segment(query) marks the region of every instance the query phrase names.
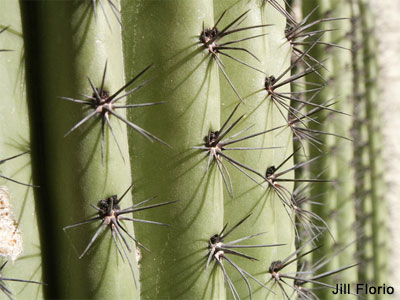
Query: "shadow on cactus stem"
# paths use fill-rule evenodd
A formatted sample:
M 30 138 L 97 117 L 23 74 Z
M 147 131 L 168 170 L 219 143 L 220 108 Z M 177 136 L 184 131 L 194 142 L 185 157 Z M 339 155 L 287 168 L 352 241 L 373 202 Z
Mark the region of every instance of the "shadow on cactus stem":
M 8 30 L 9 28 L 9 26 L 8 26 L 4 27 L 4 28 L 0 30 L 0 34 Z M 5 49 L 0 49 L 0 52 L 6 52 L 11 51 L 13 50 Z
M 0 174 L 0 178 L 3 178 L 14 183 L 15 183 L 29 187 L 33 187 L 38 188 L 39 186 L 29 184 L 21 182 L 6 176 Z M 21 153 L 11 157 L 1 160 L 0 161 L 0 165 L 8 161 L 19 157 L 30 152 L 31 151 L 28 151 Z
M 269 3 L 272 7 L 282 14 L 290 23 L 295 24 L 296 22 L 293 16 L 292 15 L 293 11 L 292 11 L 290 6 L 288 2 L 285 0 L 284 1 L 287 7 L 290 11 L 289 12 L 283 7 L 280 4 L 277 0 L 266 0 L 265 3 Z
M 214 26 L 211 28 L 205 28 L 203 23 L 203 30 L 199 36 L 200 42 L 208 51 L 214 60 L 238 98 L 243 102 L 243 100 L 233 83 L 226 72 L 225 67 L 218 54 L 220 54 L 241 64 L 252 69 L 265 74 L 262 70 L 250 65 L 244 61 L 239 59 L 225 51 L 238 51 L 245 52 L 259 62 L 261 61 L 248 49 L 241 47 L 236 47 L 235 44 L 244 41 L 264 36 L 265 34 L 260 34 L 222 43 L 219 43 L 223 38 L 232 34 L 243 31 L 270 26 L 270 24 L 244 27 L 239 27 L 241 23 L 245 20 L 246 15 L 249 11 L 245 12 L 235 19 L 220 31 L 217 27 L 218 25 L 223 18 L 227 10 L 225 10 L 218 19 Z
M 99 4 L 103 13 L 109 28 L 110 28 L 111 31 L 111 27 L 103 2 L 103 0 L 88 0 L 91 1 L 93 11 L 95 19 L 97 20 L 98 16 L 97 11 L 97 4 Z M 111 9 L 112 12 L 115 17 L 122 28 L 122 22 L 119 10 L 114 3 L 113 0 L 106 0 L 107 3 Z

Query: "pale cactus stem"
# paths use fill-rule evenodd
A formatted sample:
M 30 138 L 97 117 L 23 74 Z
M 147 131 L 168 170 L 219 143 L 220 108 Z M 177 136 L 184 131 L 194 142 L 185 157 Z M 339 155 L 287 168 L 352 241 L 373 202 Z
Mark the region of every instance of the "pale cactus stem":
M 368 171 L 368 153 L 366 148 L 368 136 L 366 128 L 366 105 L 365 96 L 366 90 L 364 78 L 365 74 L 363 63 L 363 55 L 362 50 L 363 46 L 360 9 L 358 1 L 352 1 L 351 5 L 352 13 L 352 52 L 353 86 L 353 117 L 352 138 L 354 142 L 353 155 L 353 160 L 355 188 L 354 196 L 356 217 L 356 223 L 357 247 L 356 256 L 358 264 L 358 281 L 368 283 L 372 281 L 372 275 L 371 263 L 368 262 L 368 257 L 372 252 L 372 245 L 370 235 L 371 232 L 369 219 L 370 221 L 370 199 Z
M 105 127 L 105 161 L 103 167 L 101 155 L 101 114 L 96 115 L 69 135 L 64 137 L 73 126 L 94 110 L 92 106 L 75 103 L 59 97 L 66 97 L 90 101 L 81 94 L 91 97 L 95 94 L 89 83 L 87 76 L 92 80 L 94 86 L 100 90 L 106 60 L 108 65 L 103 88 L 113 94 L 125 84 L 121 39 L 119 22 L 114 18 L 111 6 L 104 5 L 105 15 L 98 12 L 95 18 L 91 1 L 78 2 L 68 1 L 64 2 L 52 1 L 40 2 L 22 1 L 22 19 L 25 42 L 26 68 L 30 121 L 32 137 L 33 182 L 41 187 L 34 190 L 39 214 L 42 251 L 43 282 L 47 283 L 45 290 L 45 298 L 137 299 L 139 292 L 139 283 L 136 288 L 126 257 L 118 254 L 117 248 L 113 241 L 109 224 L 81 260 L 79 258 L 101 224 L 101 220 L 62 231 L 64 227 L 86 220 L 99 214 L 91 205 L 97 206 L 99 201 L 114 195 L 122 196 L 131 183 L 126 126 L 113 116 L 110 117 L 114 132 L 125 158 L 124 162 L 108 127 Z M 138 281 L 134 243 L 125 235 L 128 244 L 133 249 L 128 254 Z M 122 208 L 132 206 L 129 192 L 120 204 Z M 124 226 L 133 235 L 131 223 Z M 123 245 L 119 245 L 121 251 L 128 251 Z M 123 98 L 117 103 L 125 103 Z M 118 1 L 112 2 L 119 7 Z M 124 111 L 118 110 L 124 117 Z
M 248 10 L 247 17 L 240 27 L 263 25 L 271 25 L 238 33 L 230 40 L 238 40 L 258 35 L 262 36 L 241 42 L 238 46 L 247 49 L 257 57 L 259 61 L 243 51 L 231 51 L 229 54 L 259 69 L 258 71 L 242 65 L 228 57 L 220 56 L 229 76 L 244 100 L 235 115 L 234 120 L 245 113 L 245 116 L 230 134 L 236 133 L 253 126 L 239 137 L 243 137 L 280 127 L 279 129 L 243 141 L 232 147 L 259 148 L 280 147 L 276 149 L 262 149 L 226 151 L 233 159 L 265 176 L 267 168 L 280 165 L 293 151 L 292 134 L 285 120 L 265 89 L 265 78 L 271 76 L 279 77 L 290 65 L 290 46 L 284 37 L 285 17 L 268 3 L 257 1 L 214 1 L 215 16 L 219 16 L 228 8 L 220 27 L 224 26 Z M 267 271 L 272 262 L 287 257 L 294 249 L 294 221 L 290 208 L 286 208 L 273 189 L 264 179 L 250 171 L 246 171 L 259 185 L 225 161 L 232 180 L 232 195 L 224 188 L 225 206 L 225 222 L 230 224 L 238 220 L 239 212 L 244 216 L 252 212 L 251 217 L 234 234 L 236 238 L 265 232 L 247 243 L 256 245 L 284 243 L 284 246 L 256 248 L 246 252 L 261 261 L 239 261 L 241 267 L 265 283 L 272 277 Z M 220 71 L 222 113 L 221 121 L 226 120 L 234 108 L 240 101 Z M 272 289 L 279 297 L 253 282 L 253 297 L 261 299 L 281 297 L 282 293 L 277 285 Z M 240 295 L 248 295 L 248 289 L 240 274 L 232 272 L 233 280 L 236 284 Z M 280 183 L 288 191 L 293 191 L 293 183 Z M 282 171 L 294 165 L 291 158 L 282 167 Z M 290 92 L 290 84 L 279 88 L 279 92 Z M 294 171 L 283 176 L 288 179 L 293 178 Z M 282 80 L 291 76 L 289 71 Z M 294 272 L 296 266 L 287 269 Z M 288 287 L 287 294 L 292 292 Z M 269 282 L 268 287 L 273 287 Z M 283 1 L 278 3 L 284 5 Z
M 374 212 L 375 224 L 377 227 L 377 239 L 375 243 L 376 246 L 375 251 L 380 253 L 376 263 L 377 268 L 375 272 L 379 272 L 378 284 L 390 282 L 389 258 L 390 244 L 390 235 L 388 225 L 389 224 L 388 219 L 389 212 L 388 207 L 388 201 L 386 200 L 387 184 L 385 180 L 386 174 L 386 168 L 383 153 L 384 138 L 383 134 L 385 125 L 381 120 L 383 120 L 383 109 L 381 105 L 383 90 L 385 87 L 385 82 L 380 79 L 383 72 L 380 68 L 380 62 L 379 55 L 377 52 L 379 40 L 377 34 L 374 29 L 374 34 L 370 36 L 372 40 L 371 45 L 373 52 L 373 56 L 371 61 L 375 76 L 378 80 L 373 81 L 374 84 L 373 95 L 374 93 L 373 110 L 375 110 L 374 117 L 374 125 L 376 136 L 375 148 L 374 153 L 376 170 L 375 168 L 376 192 L 377 203 L 373 205 L 378 209 Z M 370 12 L 369 14 L 371 21 L 371 27 L 375 29 L 376 20 L 376 16 Z
M 25 64 L 23 54 L 23 43 L 19 1 L 1 1 L 0 6 L 0 30 L 4 30 L 0 35 L 0 49 L 9 50 L 0 53 L 0 69 L 2 73 L 2 79 L 0 83 L 2 94 L 0 98 L 0 161 L 24 153 L 20 156 L 0 163 L 0 175 L 7 177 L 25 184 L 32 184 L 30 154 L 25 152 L 30 150 L 30 136 L 27 106 L 25 76 L 24 70 Z M 1 200 L 0 209 L 0 264 L 7 261 L 6 265 L 1 273 L 3 277 L 38 281 L 42 281 L 41 260 L 41 248 L 39 242 L 39 232 L 37 224 L 35 209 L 35 201 L 33 197 L 33 188 L 28 186 L 0 178 L 0 196 Z M 13 282 L 9 281 L 5 284 L 17 299 L 43 299 L 42 286 L 38 284 L 28 284 L 21 282 Z M 5 297 L 0 290 L 0 298 Z
M 162 105 L 144 110 L 133 110 L 129 115 L 130 120 L 136 122 L 171 146 L 167 146 L 157 142 L 152 143 L 144 139 L 134 132 L 129 133 L 130 149 L 133 181 L 135 185 L 134 199 L 143 199 L 157 195 L 157 201 L 178 201 L 170 206 L 140 214 L 140 217 L 169 224 L 170 228 L 161 228 L 157 226 L 136 226 L 137 238 L 152 251 L 142 251 L 142 259 L 140 263 L 141 277 L 141 299 L 225 299 L 225 289 L 222 273 L 213 261 L 206 269 L 209 239 L 222 230 L 224 218 L 223 209 L 223 187 L 221 178 L 214 160 L 207 172 L 208 151 L 192 148 L 204 146 L 204 138 L 209 132 L 220 128 L 220 97 L 217 67 L 209 52 L 200 42 L 200 35 L 203 28 L 211 28 L 214 23 L 213 2 L 209 0 L 193 1 L 180 0 L 166 1 L 131 0 L 122 2 L 122 18 L 124 25 L 124 50 L 126 74 L 131 76 L 150 64 L 154 64 L 154 68 L 147 78 L 154 78 L 151 83 L 129 98 L 130 103 L 154 102 L 165 101 Z
M 373 110 L 375 110 L 374 117 L 374 124 L 376 139 L 374 153 L 376 169 L 375 168 L 376 192 L 376 197 L 377 203 L 373 206 L 377 208 L 374 212 L 374 226 L 377 226 L 376 231 L 377 236 L 375 237 L 376 241 L 374 243 L 375 247 L 374 251 L 379 252 L 375 266 L 376 264 L 375 272 L 379 272 L 377 279 L 378 284 L 386 283 L 390 282 L 389 258 L 390 235 L 388 225 L 388 218 L 389 212 L 386 197 L 386 189 L 385 174 L 386 172 L 385 163 L 383 159 L 383 149 L 384 141 L 383 132 L 385 125 L 381 120 L 383 120 L 383 114 L 381 105 L 382 97 L 382 90 L 384 87 L 384 82 L 379 80 L 382 73 L 380 69 L 378 55 L 375 51 L 371 62 L 375 71 L 375 77 L 378 78 L 374 86 L 374 95 Z M 378 46 L 378 38 L 375 31 L 371 37 L 373 40 L 372 45 Z M 373 17 L 371 21 L 374 25 L 376 23 L 375 18 Z
M 377 284 L 390 283 L 389 257 L 390 245 L 390 235 L 388 225 L 388 218 L 389 212 L 386 197 L 386 188 L 385 175 L 386 171 L 383 153 L 384 138 L 383 135 L 385 124 L 380 120 L 383 120 L 383 113 L 381 105 L 383 89 L 385 83 L 380 79 L 382 73 L 380 69 L 380 62 L 377 50 L 379 41 L 375 31 L 371 37 L 372 41 L 371 46 L 373 50 L 371 62 L 373 70 L 374 77 L 379 79 L 373 82 L 373 102 L 374 118 L 375 146 L 374 150 L 375 164 L 376 195 L 374 207 L 374 226 L 376 226 L 376 235 L 374 243 L 374 252 L 379 253 L 375 265 L 375 272 L 379 272 L 376 279 Z M 371 20 L 371 27 L 375 29 L 376 17 L 370 11 L 369 15 Z M 390 298 L 390 296 L 385 297 Z
M 318 240 L 317 244 L 324 244 L 324 251 L 317 251 L 313 253 L 313 263 L 317 262 L 325 257 L 333 256 L 336 251 L 335 244 L 338 235 L 335 215 L 337 206 L 337 193 L 339 189 L 336 182 L 338 169 L 336 151 L 335 147 L 338 138 L 328 134 L 324 134 L 317 137 L 322 143 L 316 147 L 310 144 L 309 153 L 311 158 L 319 157 L 314 164 L 310 164 L 308 177 L 318 177 L 322 179 L 326 179 L 333 182 L 322 182 L 314 185 L 311 190 L 310 197 L 316 197 L 317 202 L 321 203 L 321 205 L 314 205 L 312 209 L 321 219 L 325 221 L 328 228 Z M 333 102 L 336 96 L 333 87 L 333 61 L 330 55 L 333 51 L 332 46 L 322 44 L 316 46 L 310 51 L 310 55 L 315 59 L 323 63 L 324 67 L 318 70 L 319 75 L 314 73 L 306 77 L 307 82 L 317 83 L 326 85 L 318 95 L 313 99 L 313 102 L 322 105 Z M 336 17 L 331 14 L 331 4 L 329 0 L 317 1 L 314 0 L 310 1 L 303 1 L 303 16 L 309 15 L 311 11 L 316 10 L 310 17 L 310 23 L 317 20 Z M 309 124 L 312 129 L 330 133 L 335 133 L 335 126 L 332 119 L 342 118 L 344 116 L 337 116 L 337 112 L 335 112 L 324 109 L 313 116 L 319 123 L 311 121 Z M 336 22 L 330 21 L 324 21 L 314 26 L 313 29 L 324 31 L 324 33 L 315 37 L 320 39 L 321 43 L 332 44 L 332 33 L 330 29 L 335 28 Z M 333 257 L 324 267 L 320 269 L 321 272 L 334 270 L 340 267 L 338 263 L 338 257 Z M 328 289 L 323 289 L 317 292 L 320 299 L 329 299 L 333 293 Z M 328 277 L 321 281 L 332 284 L 332 279 Z M 312 84 L 309 88 L 313 88 Z M 323 226 L 326 224 L 319 224 Z
M 355 219 L 355 206 L 352 198 L 355 190 L 354 175 L 354 169 L 349 167 L 352 162 L 353 142 L 342 138 L 337 138 L 334 152 L 336 160 L 336 183 L 335 187 L 336 193 L 336 209 L 335 218 L 337 229 L 337 245 L 338 249 L 346 248 L 345 252 L 338 256 L 339 266 L 347 266 L 355 263 L 356 244 Z M 332 15 L 342 17 L 347 19 L 336 22 L 332 27 L 337 30 L 332 32 L 332 43 L 343 48 L 336 48 L 332 51 L 333 71 L 333 88 L 338 101 L 335 105 L 335 109 L 348 114 L 352 114 L 353 99 L 352 72 L 352 62 L 351 41 L 353 37 L 351 26 L 351 2 L 342 3 L 332 0 Z M 335 114 L 331 120 L 334 125 L 334 133 L 347 138 L 351 138 L 351 130 L 354 119 L 350 116 L 346 116 Z M 339 273 L 337 277 L 340 282 L 344 282 L 353 283 L 357 282 L 357 268 L 352 268 L 344 272 Z
M 370 187 L 371 207 L 370 220 L 372 228 L 371 236 L 372 240 L 373 254 L 370 262 L 373 266 L 373 280 L 376 284 L 380 284 L 384 283 L 383 279 L 384 273 L 382 269 L 385 259 L 385 252 L 382 251 L 381 238 L 384 234 L 385 228 L 385 211 L 381 207 L 385 207 L 384 199 L 382 191 L 383 180 L 381 167 L 382 161 L 378 158 L 382 151 L 382 145 L 379 136 L 379 131 L 380 127 L 379 120 L 380 118 L 378 104 L 381 99 L 379 97 L 379 76 L 376 50 L 377 48 L 374 27 L 375 21 L 369 7 L 369 1 L 363 1 L 359 0 L 359 4 L 361 17 L 363 52 L 363 62 L 365 73 L 364 82 L 366 90 L 365 96 L 366 106 L 366 124 L 368 132 L 367 149 L 369 156 L 369 173 L 371 185 Z

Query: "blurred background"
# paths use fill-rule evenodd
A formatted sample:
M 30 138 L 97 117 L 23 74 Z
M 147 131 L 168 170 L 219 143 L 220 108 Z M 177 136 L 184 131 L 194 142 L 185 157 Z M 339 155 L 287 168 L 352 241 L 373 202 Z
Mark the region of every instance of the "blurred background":
M 399 231 L 400 211 L 400 183 L 399 179 L 400 169 L 400 62 L 400 0 L 371 0 L 371 7 L 375 16 L 376 22 L 375 28 L 378 39 L 378 46 L 379 53 L 378 57 L 380 68 L 380 75 L 378 79 L 380 84 L 381 92 L 384 144 L 383 153 L 385 160 L 384 172 L 386 185 L 386 195 L 388 203 L 388 224 L 390 232 L 389 247 L 390 250 L 389 265 L 390 276 L 389 274 L 390 283 L 396 288 L 395 299 L 400 299 L 400 235 Z

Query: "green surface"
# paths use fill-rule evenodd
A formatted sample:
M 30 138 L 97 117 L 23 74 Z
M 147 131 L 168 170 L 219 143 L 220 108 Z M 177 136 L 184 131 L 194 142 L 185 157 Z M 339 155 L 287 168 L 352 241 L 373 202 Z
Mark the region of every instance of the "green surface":
M 179 201 L 170 206 L 141 214 L 143 218 L 160 221 L 172 225 L 167 229 L 154 226 L 137 226 L 137 237 L 151 249 L 151 253 L 143 253 L 141 264 L 142 299 L 223 299 L 225 294 L 221 273 L 212 274 L 213 268 L 206 269 L 206 259 L 208 239 L 223 228 L 223 202 L 221 177 L 214 166 L 207 175 L 207 154 L 191 147 L 203 145 L 203 139 L 211 128 L 215 130 L 219 128 L 220 121 L 220 108 L 219 85 L 216 67 L 207 53 L 198 43 L 203 21 L 207 27 L 213 23 L 213 9 L 211 1 L 205 0 L 193 2 L 184 0 L 176 1 L 124 1 L 122 7 L 124 27 L 124 50 L 127 76 L 131 76 L 147 65 L 153 63 L 155 67 L 149 77 L 155 79 L 148 86 L 129 98 L 132 103 L 138 103 L 152 101 L 168 101 L 163 105 L 143 110 L 134 110 L 129 114 L 130 118 L 169 144 L 172 148 L 156 143 L 152 143 L 140 137 L 134 132 L 129 132 L 133 181 L 135 185 L 134 198 L 141 199 L 152 196 L 157 196 L 157 201 Z
M 0 88 L 2 92 L 0 99 L 0 160 L 20 154 L 30 149 L 30 138 L 26 94 L 25 74 L 24 69 L 25 65 L 22 33 L 19 4 L 17 1 L 1 1 L 0 6 L 0 30 L 8 27 L 0 36 L 0 49 L 6 49 L 11 51 L 0 52 L 0 67 L 2 79 L 0 83 Z M 0 186 L 8 189 L 13 217 L 22 236 L 23 244 L 23 251 L 20 257 L 14 262 L 7 255 L 1 262 L 7 260 L 8 262 L 1 275 L 5 277 L 38 281 L 43 281 L 41 271 L 41 247 L 39 241 L 39 233 L 36 218 L 35 205 L 32 188 L 11 182 L 1 178 Z M 32 183 L 30 153 L 0 164 L 0 174 L 25 183 Z M 12 291 L 14 296 L 20 299 L 42 299 L 42 285 L 15 282 L 7 282 L 7 287 Z
M 32 2 L 26 1 L 22 6 L 27 68 L 28 93 L 31 122 L 34 183 L 42 186 L 36 192 L 41 222 L 41 236 L 44 278 L 46 284 L 46 298 L 105 298 L 134 299 L 138 293 L 136 289 L 127 263 L 122 261 L 111 238 L 111 233 L 108 228 L 104 235 L 82 259 L 77 258 L 89 242 L 100 222 L 71 229 L 64 233 L 62 228 L 86 219 L 96 211 L 90 205 L 97 205 L 98 201 L 112 195 L 121 195 L 131 183 L 129 161 L 124 163 L 110 134 L 106 130 L 106 161 L 104 167 L 101 162 L 100 145 L 101 121 L 99 117 L 93 118 L 67 137 L 63 136 L 70 128 L 85 116 L 87 112 L 78 104 L 68 102 L 59 98 L 61 96 L 81 99 L 80 94 L 93 95 L 87 77 L 88 75 L 96 86 L 100 86 L 104 65 L 108 60 L 108 67 L 105 88 L 111 92 L 118 90 L 124 83 L 122 47 L 118 21 L 114 20 L 109 6 L 104 6 L 109 17 L 110 27 L 101 13 L 95 21 L 90 2 Z M 128 157 L 126 127 L 118 122 L 115 118 L 110 118 L 125 157 Z M 126 207 L 130 205 L 131 199 L 128 194 L 120 206 Z M 134 252 L 129 255 L 135 265 Z

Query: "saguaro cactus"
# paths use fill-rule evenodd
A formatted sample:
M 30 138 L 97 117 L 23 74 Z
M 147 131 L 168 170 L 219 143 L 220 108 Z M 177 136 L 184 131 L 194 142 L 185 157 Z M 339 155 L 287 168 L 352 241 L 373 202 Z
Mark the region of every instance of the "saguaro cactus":
M 317 253 L 321 225 L 335 226 L 326 214 L 311 212 L 307 206 L 309 186 L 319 185 L 323 193 L 327 185 L 318 173 L 302 179 L 297 172 L 314 164 L 320 174 L 321 165 L 304 146 L 322 136 L 329 137 L 329 143 L 320 147 L 325 151 L 332 143 L 331 136 L 345 135 L 343 127 L 324 124 L 321 132 L 314 117 L 338 112 L 339 106 L 329 102 L 332 92 L 321 93 L 325 66 L 314 50 L 325 43 L 318 31 L 307 34 L 309 16 L 298 22 L 283 0 L 208 0 L 190 1 L 136 0 L 46 1 L 36 2 L 20 0 L 20 5 L 22 30 L 24 44 L 25 76 L 16 77 L 19 63 L 7 64 L 9 78 L 17 78 L 27 86 L 27 94 L 11 92 L 5 84 L 6 100 L 1 99 L 1 124 L 22 121 L 15 132 L 2 130 L 0 154 L 6 158 L 14 155 L 5 145 L 18 133 L 31 149 L 32 165 L 24 168 L 25 175 L 19 179 L 14 159 L 6 162 L 13 167 L 1 169 L 12 199 L 22 199 L 25 191 L 27 195 L 19 223 L 19 229 L 25 237 L 26 223 L 31 224 L 25 254 L 33 254 L 33 240 L 40 246 L 40 257 L 23 266 L 21 260 L 0 268 L 0 288 L 10 298 L 32 297 L 32 288 L 36 291 L 35 298 L 152 299 L 281 299 L 306 298 L 314 294 L 308 283 L 322 287 L 321 279 L 349 268 L 331 264 L 338 252 L 322 252 L 321 257 L 331 254 L 329 258 L 306 273 L 303 260 Z M 31 285 L 19 293 L 15 286 L 6 283 L 9 274 L 41 285 Z M 312 156 L 303 158 L 293 146 L 293 136 L 302 142 L 303 152 Z M 18 1 L 11 5 L 3 1 L 10 13 L 18 14 Z M 297 223 L 300 218 L 309 235 L 304 240 Z M 336 209 L 338 201 L 331 202 L 332 196 L 323 210 Z M 42 277 L 32 267 L 41 262 Z M 38 216 L 38 231 L 34 216 L 25 216 L 35 210 Z M 0 47 L 8 50 L 20 45 L 10 43 Z M 34 186 L 21 185 L 28 182 L 31 171 Z M 18 111 L 18 118 L 9 113 L 10 107 Z M 332 163 L 329 156 L 324 156 L 324 166 Z M 326 23 L 335 19 L 321 19 L 314 24 Z M 328 263 L 334 271 L 322 273 Z M 26 271 L 17 275 L 20 263 Z M 11 53 L 0 53 L 1 63 L 5 57 Z M 346 212 L 354 218 L 353 210 Z

